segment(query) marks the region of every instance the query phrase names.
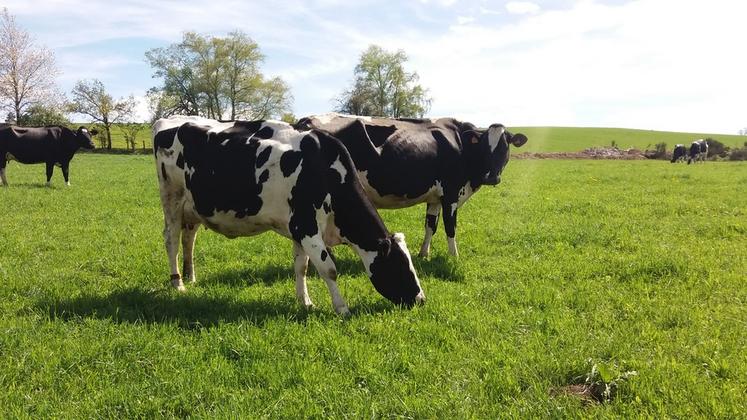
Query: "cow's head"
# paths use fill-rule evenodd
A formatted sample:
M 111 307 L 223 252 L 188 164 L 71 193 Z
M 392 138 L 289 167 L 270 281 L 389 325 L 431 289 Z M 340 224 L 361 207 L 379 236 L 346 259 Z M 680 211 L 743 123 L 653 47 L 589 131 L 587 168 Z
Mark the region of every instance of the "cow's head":
M 493 124 L 488 129 L 481 133 L 476 131 L 470 131 L 466 133 L 468 141 L 475 141 L 479 143 L 486 156 L 488 170 L 485 174 L 481 184 L 490 185 L 497 185 L 501 181 L 500 177 L 509 160 L 510 150 L 510 145 L 520 147 L 526 143 L 528 139 L 524 134 L 518 133 L 514 134 L 509 132 L 502 124 Z
M 371 273 L 371 280 L 376 290 L 384 297 L 396 304 L 411 307 L 417 303 L 425 303 L 425 296 L 420 286 L 419 280 L 414 268 L 405 240 L 404 233 L 395 233 L 379 242 L 379 248 L 369 268 Z
M 93 144 L 92 136 L 95 136 L 98 132 L 94 129 L 90 131 L 82 126 L 77 129 L 76 133 L 76 143 L 79 147 L 87 149 L 94 149 L 95 147 L 94 142 Z

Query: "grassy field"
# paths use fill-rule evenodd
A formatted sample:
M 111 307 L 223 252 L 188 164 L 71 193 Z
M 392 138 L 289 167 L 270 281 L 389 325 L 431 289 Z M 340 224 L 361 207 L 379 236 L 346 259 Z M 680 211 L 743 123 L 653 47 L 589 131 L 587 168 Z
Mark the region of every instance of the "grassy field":
M 181 295 L 168 287 L 168 269 L 161 237 L 162 219 L 152 156 L 87 155 L 76 156 L 71 168 L 72 187 L 64 187 L 58 172 L 51 188 L 43 188 L 44 166 L 8 165 L 9 187 L 0 193 L 0 418 L 197 416 L 255 418 L 361 417 L 448 418 L 617 417 L 738 418 L 747 414 L 747 194 L 747 163 L 714 163 L 686 166 L 653 161 L 511 161 L 500 186 L 479 191 L 459 213 L 459 260 L 448 258 L 442 226 L 436 236 L 431 260 L 415 260 L 429 303 L 410 311 L 393 307 L 375 292 L 354 255 L 344 247 L 337 248 L 341 290 L 353 313 L 346 321 L 334 315 L 324 283 L 314 276 L 308 286 L 318 308 L 307 313 L 295 302 L 290 241 L 273 234 L 230 240 L 203 229 L 198 236 L 196 254 L 198 282 Z M 618 383 L 614 397 L 605 403 L 587 403 L 567 393 L 569 385 L 582 384 L 595 364 L 603 381 Z M 411 250 L 416 251 L 421 240 L 424 208 L 382 212 L 389 228 L 406 233 Z
M 667 149 L 672 150 L 676 144 L 688 144 L 697 139 L 712 137 L 730 147 L 742 147 L 747 140 L 747 136 L 699 133 L 685 133 L 613 128 L 544 127 L 511 127 L 512 131 L 525 133 L 530 141 L 516 152 L 565 152 L 580 151 L 590 147 L 609 147 L 613 141 L 621 148 L 653 149 L 654 145 L 661 142 L 667 143 Z M 150 128 L 146 124 L 137 136 L 137 149 L 152 149 L 152 143 L 150 136 Z M 126 149 L 126 143 L 120 130 L 115 126 L 112 130 L 112 139 L 113 147 L 119 149 Z
M 687 133 L 615 128 L 546 127 L 545 127 L 516 127 L 510 129 L 514 132 L 521 132 L 528 136 L 529 142 L 516 152 L 566 152 L 579 151 L 591 147 L 609 147 L 614 141 L 620 149 L 636 148 L 640 150 L 653 149 L 655 144 L 663 142 L 667 144 L 667 150 L 672 150 L 676 144 L 684 144 L 688 145 L 695 140 L 705 138 L 713 138 L 730 147 L 743 147 L 747 140 L 747 136 L 699 133 Z

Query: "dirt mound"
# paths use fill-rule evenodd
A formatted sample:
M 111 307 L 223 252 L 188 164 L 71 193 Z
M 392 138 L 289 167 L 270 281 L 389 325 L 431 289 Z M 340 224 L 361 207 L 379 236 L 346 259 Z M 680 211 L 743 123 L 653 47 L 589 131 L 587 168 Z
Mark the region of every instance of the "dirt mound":
M 520 159 L 604 159 L 627 160 L 639 160 L 646 159 L 644 152 L 637 149 L 620 149 L 613 147 L 609 148 L 599 147 L 592 147 L 579 152 L 526 152 L 513 155 L 511 156 Z

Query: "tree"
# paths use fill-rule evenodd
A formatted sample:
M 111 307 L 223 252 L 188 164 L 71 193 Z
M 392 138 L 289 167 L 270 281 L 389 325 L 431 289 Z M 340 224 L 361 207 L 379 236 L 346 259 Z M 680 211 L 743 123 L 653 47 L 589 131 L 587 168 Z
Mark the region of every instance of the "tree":
M 139 133 L 144 129 L 143 124 L 140 123 L 130 122 L 118 124 L 118 128 L 119 128 L 125 140 L 128 149 L 132 150 L 134 152 L 137 146 L 137 137 Z
M 70 123 L 69 119 L 60 111 L 58 107 L 51 107 L 39 104 L 36 104 L 29 107 L 23 114 L 18 121 L 17 124 L 23 126 L 41 126 L 64 125 L 69 125 Z
M 361 55 L 359 62 L 354 71 L 355 78 L 353 86 L 344 91 L 337 100 L 338 104 L 337 111 L 351 114 L 396 117 L 421 117 L 429 110 L 432 100 L 428 95 L 427 90 L 417 83 L 419 77 L 416 72 L 406 72 L 403 65 L 407 61 L 407 57 L 403 50 L 392 53 L 385 50 L 378 46 L 372 45 Z
M 0 15 L 0 107 L 13 114 L 13 121 L 20 121 L 23 113 L 33 105 L 42 105 L 49 106 L 55 103 L 59 103 L 60 94 L 54 81 L 59 72 L 56 66 L 53 53 L 45 48 L 35 45 L 34 41 L 28 32 L 17 26 L 14 18 L 5 7 Z
M 70 108 L 70 112 L 79 113 L 90 117 L 93 121 L 101 124 L 104 130 L 106 137 L 106 145 L 107 149 L 112 149 L 111 138 L 111 126 L 116 123 L 122 123 L 131 120 L 134 116 L 136 102 L 133 96 L 116 100 L 107 92 L 102 82 L 96 79 L 91 80 L 81 80 L 77 82 L 71 93 L 72 97 Z
M 280 78 L 265 79 L 258 67 L 264 59 L 257 44 L 249 37 L 240 31 L 234 31 L 223 38 L 202 35 L 192 32 L 185 33 L 181 42 L 165 48 L 156 48 L 146 52 L 146 59 L 154 69 L 154 76 L 163 79 L 163 85 L 150 90 L 151 110 L 155 119 L 177 113 L 200 115 L 217 119 L 227 118 L 262 119 L 278 116 L 289 109 L 292 99 L 288 85 Z

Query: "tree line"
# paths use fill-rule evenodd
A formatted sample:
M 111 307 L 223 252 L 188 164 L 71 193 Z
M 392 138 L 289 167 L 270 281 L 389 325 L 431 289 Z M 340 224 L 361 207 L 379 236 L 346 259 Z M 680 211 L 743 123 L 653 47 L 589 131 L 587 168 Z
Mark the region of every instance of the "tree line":
M 293 97 L 288 83 L 279 77 L 268 77 L 260 70 L 265 57 L 257 43 L 244 32 L 234 31 L 222 36 L 202 35 L 192 31 L 183 33 L 181 41 L 162 48 L 155 48 L 145 52 L 145 59 L 153 69 L 153 77 L 161 83 L 149 89 L 146 96 L 151 121 L 176 114 L 197 115 L 215 119 L 243 119 L 250 120 L 276 118 L 295 123 L 292 111 Z M 5 113 L 6 123 L 28 126 L 71 125 L 70 117 L 86 120 L 101 127 L 99 140 L 104 147 L 112 149 L 112 130 L 117 127 L 133 150 L 138 129 L 142 129 L 143 117 L 137 115 L 138 102 L 133 94 L 116 99 L 99 79 L 79 79 L 68 94 L 62 93 L 55 80 L 62 74 L 56 64 L 54 53 L 36 42 L 30 33 L 18 25 L 14 17 L 5 7 L 0 15 L 0 110 Z M 334 111 L 352 114 L 397 117 L 423 117 L 428 111 L 432 102 L 427 89 L 418 84 L 419 74 L 404 70 L 408 59 L 404 51 L 389 52 L 374 44 L 362 53 L 353 71 L 353 82 L 334 99 Z

